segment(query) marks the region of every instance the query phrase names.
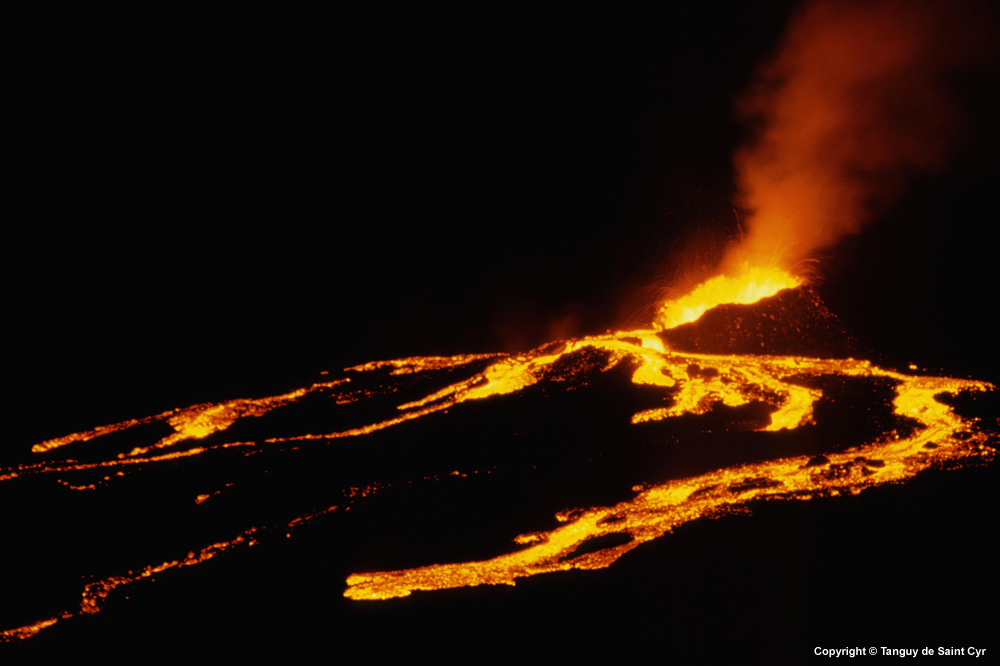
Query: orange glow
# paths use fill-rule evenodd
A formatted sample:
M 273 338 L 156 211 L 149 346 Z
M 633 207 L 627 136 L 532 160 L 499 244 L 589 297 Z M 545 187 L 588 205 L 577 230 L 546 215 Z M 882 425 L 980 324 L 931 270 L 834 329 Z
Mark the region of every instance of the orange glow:
M 688 398 L 655 418 L 702 410 L 712 403 L 741 404 L 760 389 L 775 391 L 774 400 L 778 406 L 768 430 L 810 423 L 812 403 L 821 396 L 820 392 L 784 382 L 785 377 L 834 375 L 890 378 L 898 382 L 894 404 L 896 414 L 917 420 L 922 427 L 910 437 L 888 436 L 881 440 L 837 454 L 827 454 L 819 465 L 806 455 L 722 469 L 701 476 L 667 482 L 647 489 L 638 489 L 634 499 L 609 507 L 597 507 L 558 514 L 555 520 L 564 524 L 549 531 L 514 536 L 515 544 L 531 546 L 489 560 L 430 565 L 413 569 L 351 574 L 345 596 L 360 600 L 406 596 L 415 591 L 482 585 L 514 584 L 518 578 L 562 570 L 604 568 L 643 543 L 662 536 L 682 524 L 763 499 L 804 500 L 823 495 L 854 494 L 874 485 L 900 482 L 931 466 L 971 457 L 992 459 L 992 450 L 985 447 L 984 433 L 966 437 L 970 424 L 934 398 L 939 394 L 994 390 L 991 384 L 937 377 L 913 377 L 878 368 L 865 361 L 838 361 L 796 357 L 750 357 L 670 354 L 662 360 L 674 371 L 695 362 L 718 371 L 731 385 L 731 393 L 721 382 L 713 386 L 689 381 Z M 576 556 L 575 552 L 589 540 L 605 535 L 629 535 L 628 542 Z
M 81 604 L 81 612 L 92 614 L 99 612 L 101 604 L 115 588 L 161 573 L 170 569 L 195 565 L 206 561 L 218 554 L 241 544 L 253 545 L 252 535 L 258 528 L 251 528 L 230 541 L 212 544 L 196 552 L 189 552 L 185 558 L 163 562 L 158 565 L 145 567 L 136 573 L 125 576 L 115 576 L 91 583 L 84 587 Z
M 772 296 L 782 290 L 797 287 L 805 281 L 776 266 L 750 266 L 745 264 L 737 275 L 718 275 L 704 282 L 682 297 L 665 302 L 659 309 L 654 323 L 662 329 L 671 329 L 683 324 L 696 321 L 708 310 L 722 304 L 750 304 L 767 297 Z
M 12 642 L 26 639 L 35 635 L 40 631 L 53 625 L 60 619 L 73 616 L 70 614 L 63 614 L 65 615 L 43 619 L 30 625 L 28 625 L 9 630 L 0 631 L 0 642 Z
M 40 442 L 32 447 L 33 453 L 44 453 L 73 443 L 84 442 L 141 425 L 157 422 L 166 422 L 176 431 L 148 446 L 136 447 L 128 453 L 127 457 L 142 456 L 156 449 L 167 448 L 188 439 L 201 439 L 217 432 L 224 431 L 241 418 L 261 416 L 276 408 L 289 404 L 312 392 L 330 388 L 350 380 L 346 378 L 331 382 L 319 382 L 286 394 L 256 399 L 238 399 L 216 404 L 202 404 L 180 409 L 175 409 L 153 416 L 123 422 Z M 126 457 L 125 453 L 118 457 Z
M 112 576 L 89 583 L 83 587 L 81 602 L 78 612 L 65 611 L 56 616 L 48 618 L 17 628 L 0 631 L 0 642 L 12 642 L 30 638 L 42 630 L 53 625 L 60 619 L 69 619 L 78 614 L 95 614 L 99 612 L 105 599 L 117 588 L 137 582 L 171 570 L 200 564 L 237 547 L 252 547 L 257 544 L 257 537 L 265 528 L 253 527 L 244 531 L 231 540 L 214 543 L 195 551 L 188 552 L 185 557 L 143 567 L 137 571 L 131 571 L 126 575 Z M 282 528 L 286 535 L 290 537 L 294 529 L 319 517 L 338 510 L 336 505 L 295 518 Z
M 46 460 L 0 471 L 0 482 L 16 483 L 24 477 L 49 475 L 65 487 L 99 494 L 121 477 L 211 452 L 245 456 L 260 452 L 262 444 L 288 449 L 304 441 L 332 443 L 343 438 L 358 438 L 472 403 L 522 393 L 535 385 L 572 380 L 584 388 L 596 374 L 624 368 L 632 385 L 662 395 L 662 406 L 636 410 L 622 426 L 626 428 L 743 405 L 762 405 L 768 418 L 743 425 L 766 433 L 815 425 L 814 407 L 824 394 L 815 381 L 821 377 L 882 378 L 893 385 L 892 411 L 917 426 L 903 435 L 893 431 L 848 450 L 723 467 L 701 475 L 633 488 L 634 497 L 615 505 L 573 509 L 557 513 L 553 529 L 511 536 L 511 552 L 485 560 L 449 563 L 425 563 L 414 568 L 354 573 L 347 578 L 346 598 L 370 600 L 406 596 L 415 591 L 482 585 L 514 585 L 519 578 L 560 570 L 604 568 L 643 543 L 660 537 L 687 522 L 741 509 L 754 500 L 807 500 L 814 497 L 856 493 L 875 485 L 901 482 L 930 467 L 992 460 L 994 453 L 977 421 L 960 417 L 939 396 L 996 390 L 992 385 L 979 381 L 910 375 L 877 367 L 865 360 L 691 353 L 670 349 L 657 332 L 694 319 L 717 303 L 746 303 L 800 283 L 800 279 L 777 269 L 746 270 L 739 279 L 725 275 L 708 281 L 688 295 L 663 306 L 655 329 L 631 330 L 556 342 L 525 353 L 416 357 L 370 363 L 345 369 L 343 377 L 279 395 L 195 405 L 43 442 L 31 449 Z M 343 503 L 307 512 L 279 525 L 259 525 L 179 557 L 84 585 L 80 607 L 1 633 L 0 640 L 21 641 L 62 619 L 99 612 L 104 599 L 119 587 L 171 570 L 197 565 L 233 548 L 250 547 L 270 531 L 290 539 L 294 530 L 381 491 L 384 484 L 374 481 L 362 486 L 341 488 Z M 256 441 L 227 441 L 217 436 L 238 422 L 284 408 L 314 393 L 323 396 L 332 410 L 372 397 L 390 401 L 400 386 L 428 386 L 423 397 L 409 396 L 382 408 L 382 419 L 368 416 L 339 430 L 316 433 L 262 433 Z M 165 438 L 136 431 L 124 450 L 91 463 L 58 457 L 67 444 L 85 442 L 154 421 L 168 425 L 175 431 Z M 200 507 L 233 483 L 198 491 L 193 500 Z M 594 550 L 583 546 L 604 535 L 617 535 L 616 545 Z M 468 477 L 465 472 L 452 468 L 424 479 L 435 483 L 447 476 Z M 579 360 L 596 358 L 604 365 L 596 368 Z M 196 439 L 200 445 L 184 449 L 177 444 Z M 448 378 L 445 385 L 424 378 Z
M 186 557 L 143 568 L 139 571 L 122 576 L 114 576 L 87 584 L 83 590 L 79 613 L 92 614 L 99 612 L 103 602 L 114 589 L 155 575 L 171 569 L 189 566 L 204 562 L 225 551 L 242 544 L 253 545 L 252 535 L 258 528 L 251 528 L 230 541 L 212 544 L 196 552 L 189 552 Z M 28 625 L 0 632 L 0 642 L 9 642 L 28 638 L 36 634 L 41 630 L 54 624 L 60 619 L 69 619 L 77 613 L 66 611 L 54 617 L 44 619 Z
M 942 169 L 952 149 L 961 138 L 962 118 L 948 86 L 949 78 L 971 66 L 989 43 L 980 23 L 983 12 L 966 2 L 928 2 L 812 0 L 796 12 L 776 55 L 757 70 L 756 79 L 738 102 L 738 113 L 759 131 L 734 156 L 739 194 L 736 204 L 749 212 L 747 237 L 727 261 L 766 257 L 782 266 L 792 266 L 858 230 L 901 194 L 908 174 Z

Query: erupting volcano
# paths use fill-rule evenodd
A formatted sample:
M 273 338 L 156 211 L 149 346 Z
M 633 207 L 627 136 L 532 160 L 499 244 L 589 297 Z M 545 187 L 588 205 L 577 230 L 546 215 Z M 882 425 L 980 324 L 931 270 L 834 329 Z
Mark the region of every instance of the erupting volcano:
M 175 569 L 200 565 L 232 551 L 295 536 L 301 530 L 342 530 L 346 515 L 377 504 L 378 529 L 397 531 L 399 516 L 419 512 L 429 523 L 443 487 L 471 514 L 510 511 L 490 518 L 467 516 L 461 545 L 445 537 L 452 521 L 423 529 L 439 558 L 454 548 L 453 562 L 421 561 L 426 549 L 405 547 L 375 557 L 412 568 L 358 571 L 347 576 L 344 596 L 359 600 L 407 596 L 414 591 L 515 583 L 518 579 L 561 570 L 607 568 L 626 553 L 691 521 L 721 515 L 760 500 L 799 500 L 855 494 L 875 485 L 904 482 L 925 469 L 992 462 L 996 435 L 954 403 L 996 388 L 985 382 L 896 372 L 859 359 L 831 357 L 829 327 L 810 341 L 823 356 L 702 353 L 675 347 L 667 341 L 680 323 L 554 342 L 525 353 L 403 358 L 357 365 L 285 394 L 190 406 L 43 441 L 32 447 L 41 460 L 3 470 L 0 480 L 23 504 L 23 530 L 51 520 L 50 539 L 62 540 L 73 529 L 101 535 L 97 552 L 78 561 L 78 576 L 89 569 L 117 571 L 82 585 L 83 602 L 3 633 L 7 639 L 26 638 L 62 620 L 98 612 L 116 589 Z M 775 270 L 713 279 L 661 308 L 658 322 L 696 322 L 699 314 L 735 302 L 729 319 L 757 310 L 765 319 L 786 288 L 802 280 Z M 518 507 L 504 505 L 513 480 L 536 477 L 548 488 Z M 19 571 L 35 569 L 57 543 L 24 537 Z M 16 608 L 56 606 L 73 591 L 59 588 L 48 598 L 28 583 Z M 323 467 L 327 483 L 291 493 L 289 473 Z M 122 520 L 134 512 L 159 518 L 132 525 L 126 536 L 107 529 L 109 509 Z M 31 507 L 58 493 L 63 504 L 53 516 L 34 515 Z M 771 328 L 787 327 L 815 312 L 788 313 L 781 319 L 770 316 Z M 519 527 L 510 544 L 493 522 Z M 833 425 L 842 418 L 858 419 L 848 436 Z M 604 487 L 584 487 L 580 479 L 597 475 Z M 419 462 L 407 452 L 423 447 Z M 552 513 L 558 501 L 575 503 Z
M 127 253 L 93 231 L 40 261 L 59 286 L 22 286 L 12 310 L 26 330 L 11 348 L 27 368 L 13 375 L 12 434 L 0 457 L 5 549 L 0 641 L 21 646 L 192 643 L 358 644 L 468 641 L 477 648 L 534 634 L 566 645 L 707 644 L 722 636 L 771 650 L 749 659 L 800 660 L 802 645 L 884 644 L 928 619 L 948 641 L 983 642 L 987 615 L 964 609 L 973 589 L 995 594 L 995 567 L 977 551 L 991 510 L 1000 424 L 992 334 L 982 325 L 991 275 L 968 223 L 994 181 L 996 132 L 975 85 L 993 59 L 992 20 L 978 3 L 812 2 L 790 11 L 742 9 L 725 19 L 698 9 L 634 58 L 619 48 L 565 65 L 546 38 L 499 93 L 496 73 L 518 66 L 510 57 L 471 59 L 436 89 L 432 78 L 474 45 L 428 55 L 405 40 L 341 95 L 359 106 L 328 152 L 307 149 L 336 114 L 304 115 L 321 97 L 293 98 L 268 146 L 228 103 L 211 129 L 183 132 L 184 103 L 166 112 L 185 156 L 113 185 L 124 212 L 148 212 L 150 237 Z M 313 89 L 314 72 L 287 67 L 279 78 L 290 90 Z M 334 229 L 330 236 L 280 226 L 297 217 Z M 356 199 L 320 195 L 301 206 L 303 191 L 325 192 L 331 179 Z M 327 154 L 342 155 L 345 175 L 327 179 Z M 214 228 L 208 216 L 269 222 Z M 87 210 L 85 178 L 72 205 Z M 260 65 L 245 85 L 258 98 Z M 445 99 L 424 113 L 414 100 Z M 740 132 L 727 123 L 734 100 Z M 186 154 L 188 134 L 204 140 Z

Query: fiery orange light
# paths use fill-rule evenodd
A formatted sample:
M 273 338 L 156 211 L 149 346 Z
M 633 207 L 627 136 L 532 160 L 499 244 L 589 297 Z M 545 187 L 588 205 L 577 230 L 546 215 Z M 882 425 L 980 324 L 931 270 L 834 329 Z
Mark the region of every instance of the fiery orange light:
M 909 375 L 877 367 L 866 361 L 803 357 L 695 354 L 670 349 L 656 332 L 691 321 L 720 303 L 750 303 L 801 283 L 802 279 L 776 268 L 754 268 L 735 276 L 717 276 L 686 295 L 662 306 L 654 329 L 624 331 L 553 343 L 520 355 L 489 354 L 397 359 L 347 368 L 345 377 L 275 396 L 197 405 L 38 443 L 32 450 L 49 457 L 70 443 L 81 443 L 157 421 L 170 425 L 175 433 L 101 461 L 82 463 L 69 459 L 26 464 L 0 472 L 0 482 L 12 482 L 25 476 L 92 472 L 117 467 L 116 477 L 105 476 L 95 482 L 62 485 L 83 492 L 98 492 L 109 483 L 150 466 L 224 450 L 257 452 L 259 443 L 283 447 L 304 440 L 332 441 L 360 437 L 471 403 L 521 392 L 552 377 L 558 364 L 597 350 L 606 356 L 604 372 L 617 367 L 629 367 L 632 384 L 662 391 L 666 405 L 633 413 L 631 426 L 757 402 L 766 404 L 770 418 L 756 426 L 761 431 L 791 430 L 814 423 L 814 406 L 824 393 L 807 380 L 826 376 L 884 378 L 895 385 L 894 413 L 919 425 L 911 434 L 887 433 L 883 438 L 815 459 L 805 455 L 723 468 L 701 475 L 635 488 L 633 498 L 614 505 L 567 510 L 554 517 L 560 525 L 550 530 L 513 536 L 513 551 L 487 560 L 426 565 L 408 569 L 355 573 L 348 578 L 345 596 L 354 599 L 383 599 L 408 595 L 414 591 L 492 584 L 512 585 L 520 578 L 557 570 L 605 568 L 629 551 L 687 522 L 742 507 L 754 499 L 800 500 L 859 491 L 875 485 L 903 481 L 932 466 L 967 460 L 991 460 L 993 452 L 975 421 L 963 418 L 937 398 L 942 395 L 995 390 L 987 382 Z M 266 437 L 258 442 L 213 440 L 236 423 L 292 404 L 313 393 L 326 394 L 333 405 L 350 405 L 366 397 L 351 387 L 351 377 L 386 371 L 401 381 L 420 373 L 465 371 L 465 377 L 417 398 L 398 403 L 393 415 L 334 432 Z M 175 559 L 87 584 L 79 611 L 66 611 L 0 634 L 4 640 L 20 640 L 75 614 L 99 612 L 102 600 L 116 588 L 165 571 L 199 564 L 235 547 L 252 546 L 267 527 L 258 526 Z M 338 507 L 307 513 L 275 527 L 288 537 L 293 529 Z M 616 535 L 616 544 L 595 550 L 582 547 L 598 537 Z M 200 446 L 148 455 L 187 440 L 200 440 Z M 366 489 L 347 488 L 343 495 L 349 503 L 370 493 Z M 205 503 L 216 491 L 197 494 L 195 504 Z M 381 391 L 389 396 L 396 390 L 387 384 Z
M 893 436 L 816 461 L 807 455 L 727 468 L 695 477 L 671 481 L 649 488 L 637 488 L 634 499 L 611 506 L 568 511 L 555 516 L 562 525 L 550 531 L 515 536 L 513 542 L 527 546 L 489 560 L 431 565 L 410 569 L 352 574 L 344 596 L 360 600 L 384 599 L 409 595 L 413 591 L 484 585 L 515 585 L 516 579 L 559 570 L 604 568 L 643 543 L 663 536 L 682 524 L 763 499 L 807 500 L 820 495 L 855 494 L 870 486 L 907 480 L 923 469 L 946 462 L 972 458 L 993 458 L 982 433 L 967 437 L 971 425 L 934 397 L 941 394 L 994 390 L 989 383 L 934 377 L 913 377 L 875 367 L 866 361 L 816 359 L 801 357 L 754 357 L 670 354 L 657 361 L 634 348 L 628 351 L 631 358 L 664 365 L 661 370 L 678 376 L 692 361 L 716 370 L 722 381 L 705 383 L 693 379 L 685 388 L 688 398 L 653 419 L 699 412 L 719 403 L 733 406 L 745 403 L 755 391 L 771 392 L 777 406 L 767 431 L 811 423 L 812 406 L 822 393 L 787 381 L 795 377 L 833 375 L 853 377 L 886 377 L 898 382 L 894 404 L 896 414 L 917 420 L 922 426 L 910 437 Z M 607 535 L 627 536 L 626 542 L 577 555 L 586 542 Z M 623 351 L 616 340 L 592 340 L 593 345 Z M 647 420 L 636 414 L 633 424 Z
M 777 266 L 752 266 L 745 263 L 737 275 L 722 274 L 705 281 L 683 296 L 663 303 L 658 310 L 654 323 L 661 329 L 669 329 L 695 321 L 711 308 L 724 304 L 750 304 L 784 290 L 804 284 L 804 280 Z
M 730 256 L 770 257 L 788 267 L 860 230 L 900 196 L 911 173 L 933 173 L 942 169 L 963 137 L 963 117 L 949 80 L 975 68 L 991 47 L 989 33 L 981 28 L 990 15 L 974 2 L 927 2 L 811 0 L 796 11 L 775 55 L 758 67 L 754 81 L 738 99 L 737 112 L 755 128 L 754 136 L 733 155 L 738 188 L 737 204 L 748 212 L 746 237 Z

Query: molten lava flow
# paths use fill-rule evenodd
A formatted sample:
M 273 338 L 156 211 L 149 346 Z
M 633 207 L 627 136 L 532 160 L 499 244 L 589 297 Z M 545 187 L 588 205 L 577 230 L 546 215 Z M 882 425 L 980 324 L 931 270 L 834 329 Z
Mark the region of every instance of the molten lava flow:
M 144 567 L 137 571 L 129 571 L 127 575 L 112 576 L 86 584 L 83 589 L 79 612 L 85 614 L 95 614 L 99 612 L 104 601 L 116 588 L 152 578 L 156 575 L 175 569 L 201 564 L 224 552 L 240 546 L 252 547 L 257 544 L 256 534 L 263 529 L 254 527 L 243 532 L 232 539 L 207 546 L 187 553 L 184 557 Z M 60 614 L 12 630 L 0 631 L 0 642 L 19 640 L 31 637 L 40 631 L 55 624 L 62 619 L 69 619 L 78 614 L 71 611 L 64 611 Z M 292 530 L 299 525 L 314 520 L 317 516 L 337 510 L 338 507 L 334 506 L 323 510 L 304 515 L 291 521 L 287 526 L 286 536 L 291 537 Z
M 155 449 L 168 448 L 187 439 L 201 439 L 211 434 L 225 430 L 240 418 L 261 416 L 274 409 L 295 401 L 311 392 L 331 388 L 348 379 L 331 382 L 318 382 L 309 387 L 298 389 L 286 394 L 257 399 L 238 399 L 215 404 L 201 404 L 181 409 L 176 409 L 140 419 L 135 419 L 45 441 L 34 445 L 31 450 L 36 453 L 43 453 L 76 442 L 83 442 L 148 423 L 165 422 L 173 428 L 173 433 L 148 446 L 137 447 L 128 453 L 128 457 L 144 455 Z
M 208 488 L 208 472 L 176 493 L 177 513 L 227 510 L 219 494 L 239 492 L 232 463 L 266 451 L 285 452 L 351 438 L 361 442 L 374 433 L 405 432 L 406 424 L 434 415 L 469 414 L 476 404 L 534 392 L 536 399 L 561 383 L 583 392 L 599 376 L 621 377 L 617 392 L 633 391 L 648 405 L 656 394 L 658 406 L 637 407 L 622 423 L 622 428 L 655 428 L 677 419 L 752 406 L 758 415 L 740 427 L 766 433 L 818 427 L 815 405 L 824 397 L 821 379 L 836 378 L 842 382 L 877 380 L 892 388 L 891 413 L 906 427 L 888 428 L 878 437 L 845 449 L 723 465 L 709 472 L 634 486 L 631 498 L 609 506 L 569 509 L 556 515 L 553 529 L 513 536 L 512 552 L 485 559 L 352 574 L 343 595 L 352 599 L 382 599 L 405 596 L 414 591 L 497 584 L 513 585 L 518 578 L 560 570 L 605 568 L 631 550 L 687 522 L 738 509 L 755 500 L 807 500 L 814 497 L 856 493 L 875 485 L 901 482 L 930 467 L 993 459 L 987 433 L 975 420 L 961 417 L 940 396 L 995 390 L 987 382 L 911 375 L 876 367 L 866 360 L 689 353 L 670 349 L 658 331 L 693 320 L 718 303 L 746 303 L 801 283 L 800 279 L 777 269 L 752 269 L 737 278 L 723 276 L 709 280 L 688 295 L 663 306 L 654 329 L 626 331 L 552 343 L 526 353 L 404 358 L 346 368 L 342 377 L 278 395 L 196 405 L 73 434 L 37 444 L 31 450 L 43 460 L 0 470 L 4 489 L 29 485 L 33 494 L 49 480 L 62 493 L 110 496 L 133 476 L 166 472 L 184 474 L 201 460 L 224 460 L 225 475 Z M 233 549 L 252 546 L 271 533 L 290 538 L 296 528 L 320 529 L 317 517 L 341 513 L 385 489 L 377 479 L 337 489 L 337 503 L 292 507 L 279 519 L 237 526 L 196 548 L 186 541 L 168 550 L 188 553 L 123 564 L 122 573 L 85 584 L 79 609 L 64 610 L 0 634 L 3 640 L 23 640 L 61 620 L 100 611 L 102 601 L 115 589 L 167 571 L 197 565 Z M 307 399 L 338 427 L 309 432 L 297 431 L 287 421 L 262 419 L 264 415 L 303 408 Z M 429 483 L 467 475 L 450 467 L 417 480 Z M 253 422 L 257 428 L 249 438 L 245 427 L 237 440 L 225 439 L 228 429 Z M 66 455 L 89 454 L 84 443 L 109 441 L 86 462 Z M 158 506 L 173 500 L 156 497 Z M 198 446 L 178 446 L 197 439 Z
M 922 426 L 911 436 L 888 435 L 884 440 L 818 459 L 803 456 L 723 469 L 692 478 L 670 481 L 647 489 L 637 488 L 634 499 L 613 506 L 567 511 L 555 516 L 563 525 L 550 531 L 518 535 L 513 542 L 529 547 L 490 560 L 425 566 L 413 569 L 355 574 L 348 578 L 345 596 L 356 599 L 382 599 L 409 595 L 412 591 L 492 584 L 514 585 L 517 578 L 561 570 L 605 568 L 638 545 L 660 537 L 682 524 L 760 499 L 804 499 L 841 493 L 854 494 L 870 486 L 902 481 L 933 465 L 973 457 L 992 458 L 993 452 L 985 447 L 985 434 L 967 437 L 969 424 L 935 399 L 936 395 L 994 389 L 987 383 L 935 377 L 912 377 L 875 367 L 865 361 L 831 361 L 799 357 L 738 357 L 674 354 L 655 360 L 634 348 L 627 351 L 642 363 L 653 362 L 668 376 L 695 362 L 716 371 L 725 384 L 711 382 L 690 388 L 688 404 L 695 413 L 715 403 L 739 404 L 757 389 L 773 395 L 778 406 L 768 430 L 810 423 L 812 405 L 821 393 L 792 383 L 793 378 L 839 375 L 851 377 L 887 377 L 898 382 L 894 404 L 896 414 L 917 420 Z M 627 536 L 627 542 L 577 555 L 577 551 L 591 540 L 610 535 Z M 619 340 L 593 339 L 590 344 L 624 352 Z M 657 418 L 683 413 L 684 409 L 677 405 Z
M 750 304 L 776 294 L 782 290 L 792 288 L 803 284 L 804 280 L 776 266 L 751 267 L 745 264 L 737 275 L 719 275 L 704 282 L 682 297 L 665 302 L 658 311 L 655 322 L 661 329 L 671 329 L 686 323 L 696 321 L 708 310 L 721 304 Z

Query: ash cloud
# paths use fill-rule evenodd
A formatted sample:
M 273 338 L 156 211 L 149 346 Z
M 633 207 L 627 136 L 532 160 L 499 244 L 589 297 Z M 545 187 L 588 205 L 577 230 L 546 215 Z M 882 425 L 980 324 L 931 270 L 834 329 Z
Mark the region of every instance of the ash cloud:
M 859 229 L 899 196 L 913 173 L 934 173 L 944 167 L 952 151 L 964 138 L 962 105 L 951 89 L 952 80 L 991 61 L 994 19 L 988 6 L 973 2 L 815 0 L 804 5 L 791 20 L 776 55 L 759 67 L 754 82 L 737 101 L 737 115 L 751 130 L 752 138 L 733 156 L 738 188 L 737 205 L 749 211 L 745 238 L 727 257 L 728 269 L 750 264 L 773 263 L 795 270 L 797 264 Z

